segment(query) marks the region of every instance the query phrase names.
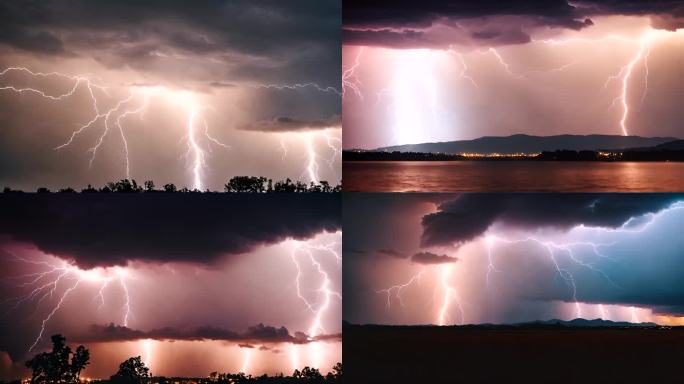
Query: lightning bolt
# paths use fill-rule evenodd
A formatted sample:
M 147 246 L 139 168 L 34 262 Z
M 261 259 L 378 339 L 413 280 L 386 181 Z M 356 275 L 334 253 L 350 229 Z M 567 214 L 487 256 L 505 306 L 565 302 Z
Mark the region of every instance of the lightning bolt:
M 318 171 L 319 173 L 318 157 L 313 144 L 313 135 L 314 134 L 310 133 L 305 136 L 305 143 L 307 154 L 308 160 L 306 168 L 306 173 L 308 177 L 311 182 L 318 183 L 319 179 Z
M 496 49 L 492 47 L 491 46 L 488 50 L 489 54 L 490 53 L 494 56 L 504 69 L 509 75 L 515 78 L 521 78 L 524 76 L 520 75 L 516 75 L 512 72 L 508 63 L 507 63 Z
M 363 100 L 363 95 L 361 91 L 361 83 L 357 75 L 356 76 L 356 71 L 360 64 L 360 59 L 365 47 L 360 47 L 357 53 L 353 64 L 342 72 L 342 94 L 343 99 L 348 89 L 352 91 L 360 100 Z
M 586 257 L 581 257 L 577 250 L 582 249 L 589 251 L 592 256 L 599 260 L 605 260 L 617 263 L 618 261 L 604 253 L 604 248 L 614 247 L 619 242 L 606 242 L 582 241 L 560 242 L 540 239 L 532 236 L 514 239 L 503 238 L 492 234 L 487 234 L 483 237 L 486 250 L 487 266 L 485 277 L 487 287 L 490 286 L 494 273 L 504 273 L 495 267 L 494 248 L 496 243 L 513 244 L 533 243 L 543 248 L 556 274 L 569 289 L 570 302 L 574 304 L 576 318 L 582 317 L 582 309 L 578 289 L 577 280 L 572 270 L 565 265 L 569 263 L 579 268 L 587 269 L 617 289 L 623 288 L 594 261 L 588 261 Z M 431 268 L 438 268 L 439 280 L 435 287 L 435 295 L 441 294 L 436 320 L 436 324 L 443 325 L 448 324 L 451 304 L 456 304 L 460 315 L 460 324 L 463 324 L 465 315 L 462 303 L 457 290 L 450 282 L 453 265 L 446 264 Z M 658 218 L 673 211 L 684 210 L 684 202 L 677 201 L 656 213 L 645 214 L 639 217 L 633 217 L 617 228 L 590 227 L 582 225 L 575 226 L 572 231 L 591 231 L 595 234 L 600 233 L 641 233 L 651 227 Z M 387 309 L 391 309 L 394 300 L 404 307 L 406 307 L 401 293 L 412 286 L 418 284 L 428 268 L 424 266 L 418 273 L 413 274 L 407 281 L 374 291 L 385 296 Z M 610 318 L 603 304 L 597 305 L 603 319 Z M 639 322 L 636 309 L 632 306 L 633 322 Z M 595 200 L 589 207 L 593 209 L 597 202 Z
M 289 90 L 296 90 L 301 89 L 312 88 L 318 91 L 326 93 L 333 93 L 339 96 L 344 95 L 337 88 L 330 86 L 324 87 L 312 82 L 305 83 L 283 84 L 259 84 L 253 85 L 253 88 L 260 89 L 266 89 Z
M 460 78 L 468 80 L 475 88 L 479 89 L 479 86 L 471 76 L 467 75 L 467 73 L 469 69 L 468 65 L 467 65 L 463 54 L 457 52 L 452 50 L 452 51 L 456 56 L 459 60 L 461 66 L 461 70 L 459 74 Z
M 328 129 L 324 129 L 322 133 L 326 140 L 327 145 L 330 150 L 331 154 L 329 158 L 326 161 L 333 175 L 336 171 L 334 166 L 335 162 L 339 162 L 341 160 L 342 152 L 341 153 L 342 139 L 332 136 L 328 131 Z
M 314 251 L 319 251 L 334 257 L 339 267 L 341 267 L 341 257 L 334 247 L 340 245 L 335 242 L 324 245 L 311 245 L 297 241 L 290 256 L 297 271 L 295 278 L 296 292 L 297 296 L 304 304 L 309 312 L 313 314 L 308 331 L 308 338 L 313 339 L 317 336 L 326 332 L 323 326 L 323 319 L 329 308 L 333 299 L 342 300 L 342 295 L 331 287 L 332 283 L 330 273 L 323 266 L 316 256 Z M 308 299 L 302 290 L 302 281 L 303 277 L 301 263 L 302 258 L 306 260 L 312 268 L 320 277 L 320 284 L 316 292 L 316 301 L 312 301 Z M 312 364 L 315 368 L 320 366 L 321 353 L 318 348 L 318 342 L 312 342 L 313 356 L 314 360 Z M 296 367 L 298 360 L 295 349 L 293 347 L 291 358 Z
M 569 260 L 577 265 L 588 269 L 598 274 L 615 287 L 620 288 L 606 273 L 595 265 L 584 261 L 578 258 L 573 251 L 573 247 L 584 246 L 592 250 L 596 256 L 604 259 L 607 257 L 600 252 L 599 247 L 606 247 L 614 245 L 616 243 L 603 244 L 588 242 L 556 243 L 552 241 L 544 241 L 533 237 L 511 240 L 492 235 L 486 236 L 487 250 L 489 257 L 489 265 L 486 282 L 489 284 L 489 277 L 490 268 L 493 268 L 491 255 L 493 242 L 502 242 L 508 244 L 517 244 L 529 242 L 535 243 L 543 247 L 547 250 L 549 258 L 553 265 L 558 275 L 565 283 L 569 287 L 572 300 L 576 308 L 576 317 L 581 317 L 581 309 L 577 295 L 577 287 L 576 280 L 573 274 L 569 269 L 562 267 L 557 258 L 556 251 L 562 251 L 567 255 Z
M 645 54 L 647 58 L 650 51 L 650 45 L 652 41 L 652 34 L 646 33 L 640 40 L 639 49 L 625 67 L 621 68 L 620 72 L 623 73 L 621 81 L 621 92 L 618 98 L 622 107 L 622 114 L 619 123 L 623 133 L 626 137 L 628 134 L 627 121 L 629 116 L 628 89 L 629 84 L 635 65 L 644 58 Z M 646 67 L 646 79 L 648 73 L 647 60 L 643 60 Z M 646 91 L 643 92 L 642 101 L 646 94 Z M 647 86 L 647 79 L 645 90 Z
M 307 179 L 311 182 L 317 183 L 321 180 L 320 173 L 320 160 L 324 161 L 327 165 L 334 179 L 338 178 L 337 174 L 339 170 L 334 166 L 341 161 L 342 151 L 341 152 L 342 140 L 330 133 L 330 129 L 324 129 L 319 132 L 309 132 L 297 133 L 303 138 L 305 150 L 305 165 L 300 175 L 300 179 Z M 319 136 L 325 140 L 325 144 L 329 150 L 330 154 L 327 158 L 323 158 L 316 149 L 314 140 Z M 281 153 L 281 159 L 287 157 L 289 151 L 286 141 L 287 137 L 285 133 L 279 134 L 279 149 Z
M 573 38 L 561 40 L 533 40 L 539 42 L 551 45 L 559 45 L 578 42 L 583 43 L 591 43 L 602 42 L 610 40 L 639 45 L 634 54 L 625 65 L 620 68 L 617 74 L 609 76 L 604 84 L 604 88 L 607 88 L 610 83 L 615 80 L 619 80 L 620 86 L 620 93 L 613 100 L 611 107 L 619 102 L 621 109 L 620 117 L 618 124 L 624 136 L 629 135 L 628 121 L 630 116 L 629 93 L 629 86 L 635 71 L 634 70 L 637 64 L 643 60 L 644 70 L 643 89 L 641 99 L 642 105 L 647 94 L 649 70 L 648 63 L 651 47 L 656 37 L 662 37 L 678 32 L 672 32 L 649 29 L 645 32 L 636 40 L 617 35 L 609 35 L 601 38 L 595 39 Z
M 485 239 L 487 249 L 488 263 L 486 277 L 486 283 L 489 287 L 490 280 L 490 276 L 492 272 L 502 272 L 495 268 L 492 250 L 493 243 L 495 239 L 489 235 Z
M 243 348 L 245 349 L 242 366 L 240 370 L 241 373 L 247 374 L 251 360 L 252 348 Z
M 381 293 L 386 294 L 387 308 L 390 309 L 391 307 L 391 301 L 393 296 L 399 303 L 403 307 L 405 307 L 401 294 L 403 290 L 407 288 L 413 284 L 419 281 L 423 274 L 426 272 L 427 268 L 423 267 L 418 273 L 412 276 L 409 280 L 404 283 L 394 285 L 384 289 L 376 290 L 376 293 Z
M 32 288 L 27 294 L 4 300 L 3 303 L 14 302 L 8 313 L 21 305 L 32 301 L 39 297 L 36 303 L 34 313 L 38 312 L 45 300 L 54 296 L 60 288 L 61 282 L 65 280 L 72 280 L 74 283 L 63 290 L 57 302 L 42 320 L 40 328 L 34 341 L 29 347 L 28 351 L 33 350 L 42 338 L 47 326 L 52 318 L 62 307 L 72 293 L 84 282 L 100 283 L 100 286 L 94 299 L 99 299 L 100 304 L 97 308 L 98 312 L 105 304 L 104 294 L 110 282 L 116 279 L 120 282 L 125 294 L 124 317 L 122 325 L 127 326 L 131 311 L 129 291 L 125 279 L 127 272 L 120 267 L 104 268 L 98 268 L 90 270 L 83 270 L 64 261 L 56 264 L 41 260 L 37 261 L 15 255 L 10 261 L 42 267 L 46 270 L 21 275 L 14 277 L 17 279 L 32 278 L 28 281 L 17 284 L 21 288 Z
M 47 316 L 43 320 L 41 324 L 41 328 L 38 335 L 32 345 L 30 346 L 28 351 L 31 351 L 36 345 L 42 337 L 45 329 L 46 324 L 52 317 L 60 308 L 62 304 L 69 294 L 77 287 L 80 282 L 81 281 L 77 279 L 75 284 L 71 287 L 64 291 L 64 292 L 57 304 Z
M 125 300 L 124 307 L 125 311 L 123 319 L 123 325 L 127 327 L 128 325 L 128 319 L 130 315 L 131 310 L 130 301 L 130 297 L 128 288 L 124 280 L 122 276 L 119 280 L 124 292 Z
M 464 314 L 458 293 L 454 287 L 449 284 L 449 278 L 451 273 L 452 265 L 450 264 L 440 265 L 440 282 L 443 293 L 443 297 L 441 307 L 439 312 L 437 324 L 441 326 L 446 325 L 449 318 L 449 308 L 451 303 L 455 301 L 457 305 L 460 315 L 460 325 L 464 324 Z
M 435 321 L 439 325 L 446 325 L 449 320 L 450 307 L 452 303 L 456 303 L 460 316 L 460 324 L 464 323 L 464 313 L 460 298 L 456 289 L 449 282 L 451 275 L 452 265 L 444 264 L 446 265 L 435 266 L 439 274 L 439 283 L 435 288 L 435 294 L 441 291 L 441 302 Z M 392 301 L 397 301 L 402 307 L 406 307 L 402 295 L 403 291 L 409 288 L 413 285 L 419 283 L 424 274 L 429 270 L 424 265 L 419 272 L 413 275 L 405 282 L 391 286 L 387 288 L 376 290 L 376 293 L 385 295 L 387 310 L 391 309 Z
M 280 148 L 282 154 L 281 156 L 281 160 L 283 160 L 287 157 L 288 153 L 288 149 L 286 144 L 285 142 L 285 138 L 286 140 L 285 134 L 281 134 L 279 138 Z
M 221 142 L 210 134 L 206 119 L 198 117 L 201 109 L 194 96 L 185 91 L 178 91 L 159 86 L 129 86 L 127 96 L 118 99 L 110 109 L 102 109 L 102 96 L 111 97 L 106 87 L 97 84 L 84 76 L 71 76 L 57 72 L 36 72 L 24 67 L 10 67 L 0 71 L 0 77 L 12 72 L 20 72 L 36 78 L 57 78 L 72 82 L 71 88 L 60 94 L 52 95 L 41 89 L 32 87 L 2 86 L 0 90 L 12 91 L 18 93 L 30 93 L 54 101 L 62 101 L 74 95 L 81 86 L 85 87 L 90 97 L 94 115 L 89 120 L 73 131 L 66 141 L 53 149 L 60 150 L 70 146 L 83 133 L 101 122 L 103 126 L 102 132 L 96 139 L 93 146 L 88 149 L 91 154 L 89 166 L 91 168 L 103 143 L 110 133 L 112 125 L 117 129 L 121 139 L 125 173 L 127 179 L 131 180 L 131 168 L 128 143 L 123 122 L 130 115 L 138 114 L 142 115 L 149 105 L 151 97 L 164 98 L 179 101 L 184 105 L 189 105 L 187 127 L 188 150 L 192 158 L 191 172 L 193 176 L 193 185 L 195 189 L 201 190 L 204 185 L 202 178 L 202 173 L 207 155 L 207 151 L 199 140 L 199 135 L 196 131 L 196 121 L 201 119 L 204 129 L 202 136 L 208 142 L 230 150 L 230 146 Z M 304 83 L 296 86 L 310 86 Z

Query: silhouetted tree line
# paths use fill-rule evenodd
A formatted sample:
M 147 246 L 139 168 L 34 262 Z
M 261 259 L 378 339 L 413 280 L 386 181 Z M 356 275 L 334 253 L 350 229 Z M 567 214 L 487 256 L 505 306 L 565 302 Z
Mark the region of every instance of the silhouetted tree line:
M 291 376 L 285 376 L 281 373 L 274 376 L 263 375 L 259 376 L 247 375 L 243 373 L 236 374 L 212 372 L 208 378 L 179 378 L 153 377 L 139 355 L 128 359 L 121 363 L 116 373 L 107 380 L 95 380 L 90 382 L 118 384 L 166 384 L 194 382 L 200 384 L 237 384 L 250 383 L 297 384 L 302 383 L 313 384 L 342 383 L 342 364 L 338 362 L 326 376 L 322 375 L 318 369 L 306 367 L 301 370 L 295 370 Z M 53 347 L 51 351 L 38 354 L 26 362 L 26 367 L 32 371 L 31 384 L 77 384 L 82 382 L 80 375 L 82 370 L 90 363 L 90 352 L 82 345 L 78 346 L 75 352 L 65 344 L 66 339 L 58 334 L 51 337 Z M 12 383 L 20 384 L 20 380 Z
M 332 186 L 326 181 L 321 181 L 317 183 L 312 182 L 308 184 L 298 181 L 294 182 L 290 179 L 276 181 L 263 177 L 237 176 L 230 179 L 224 186 L 224 191 L 231 193 L 334 193 L 343 191 L 341 185 Z M 141 186 L 134 180 L 123 179 L 116 182 L 109 182 L 100 188 L 96 188 L 89 184 L 79 192 L 82 193 L 213 193 L 209 190 L 201 191 L 197 189 L 179 188 L 173 184 L 164 184 L 161 189 L 157 189 L 153 181 L 148 179 Z M 39 187 L 35 193 L 78 193 L 75 189 L 68 187 L 53 191 L 44 187 Z M 24 191 L 5 187 L 2 193 L 20 193 Z
M 232 374 L 213 372 L 209 375 L 208 383 L 224 384 L 233 383 L 237 384 L 250 383 L 293 383 L 291 384 L 300 383 L 320 384 L 329 383 L 342 383 L 342 364 L 338 362 L 326 376 L 322 375 L 318 369 L 306 367 L 301 370 L 295 369 L 291 376 L 285 376 L 281 373 L 274 376 L 269 376 L 265 374 L 260 376 L 245 375 L 244 373 Z
M 299 181 L 294 182 L 288 178 L 283 181 L 277 181 L 274 183 L 272 179 L 268 179 L 264 177 L 237 176 L 230 179 L 224 187 L 225 192 L 270 193 L 278 193 L 282 192 L 289 193 L 330 193 L 341 192 L 342 188 L 341 185 L 333 186 L 326 181 L 321 181 L 317 183 L 312 182 L 308 185 Z

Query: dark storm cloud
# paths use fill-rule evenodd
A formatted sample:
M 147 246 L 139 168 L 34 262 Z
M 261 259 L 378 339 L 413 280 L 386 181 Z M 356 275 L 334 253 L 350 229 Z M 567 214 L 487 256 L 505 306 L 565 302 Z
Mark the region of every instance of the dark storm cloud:
M 259 78 L 259 72 L 251 72 L 250 66 L 239 66 L 238 61 L 253 58 L 267 58 L 269 71 L 263 72 L 262 77 L 276 73 L 313 77 L 317 80 L 337 81 L 339 68 L 340 6 L 338 1 L 297 0 L 293 1 L 204 0 L 194 1 L 175 0 L 125 1 L 112 0 L 94 1 L 83 0 L 22 1 L 1 0 L 0 5 L 0 43 L 21 50 L 43 54 L 70 54 L 88 57 L 91 51 L 106 52 L 106 55 L 95 55 L 98 59 L 116 66 L 144 67 L 144 62 L 159 54 L 178 54 L 201 57 L 209 54 L 224 58 L 232 65 L 238 64 L 237 72 Z
M 376 253 L 382 256 L 393 258 L 404 259 L 410 259 L 413 263 L 428 265 L 433 264 L 437 264 L 450 263 L 458 261 L 457 258 L 446 255 L 440 255 L 430 252 L 421 252 L 411 255 L 404 252 L 399 251 L 392 249 L 379 249 Z
M 408 256 L 410 256 L 403 252 L 398 251 L 393 249 L 381 249 L 376 252 L 379 254 L 385 256 L 397 258 L 408 258 Z
M 324 231 L 336 231 L 341 229 L 340 197 L 336 195 L 287 195 L 165 194 L 149 195 L 0 195 L 0 233 L 14 242 L 24 242 L 34 245 L 44 252 L 54 254 L 62 258 L 72 258 L 82 269 L 95 266 L 124 265 L 130 260 L 161 262 L 181 261 L 186 262 L 209 263 L 225 255 L 245 253 L 259 246 L 277 243 L 288 238 L 305 239 Z
M 415 254 L 411 257 L 411 261 L 415 263 L 427 265 L 453 263 L 458 261 L 458 258 L 449 256 L 445 254 L 441 255 L 429 252 L 420 252 Z
M 343 21 L 344 26 L 375 25 L 425 27 L 430 26 L 435 19 L 440 17 L 463 18 L 469 18 L 502 15 L 518 15 L 547 17 L 558 25 L 571 25 L 574 21 L 574 8 L 564 0 L 516 0 L 508 1 L 486 0 L 477 2 L 457 0 L 458 1 L 431 0 L 418 2 L 409 0 L 390 1 L 384 0 L 352 0 L 344 2 Z
M 622 225 L 632 217 L 659 211 L 682 199 L 682 195 L 672 194 L 650 194 L 646 195 L 624 194 L 464 194 L 454 200 L 441 204 L 438 212 L 424 216 L 422 220 L 423 230 L 421 243 L 426 246 L 462 244 L 481 235 L 493 224 L 497 222 L 523 228 L 536 228 L 547 227 L 565 229 L 578 225 L 596 226 L 616 228 Z
M 263 120 L 241 126 L 238 128 L 243 130 L 267 132 L 295 132 L 319 130 L 341 126 L 341 119 L 340 115 L 334 115 L 327 119 L 323 120 L 304 120 L 287 117 L 280 117 L 268 120 Z
M 156 329 L 147 332 L 113 324 L 105 325 L 91 325 L 86 332 L 73 336 L 78 342 L 98 342 L 131 341 L 144 339 L 167 340 L 186 340 L 190 341 L 207 340 L 216 340 L 236 342 L 242 348 L 254 348 L 253 343 L 281 343 L 304 344 L 315 341 L 339 341 L 342 336 L 338 334 L 322 335 L 311 338 L 300 332 L 291 333 L 284 327 L 278 328 L 261 324 L 249 327 L 245 332 L 237 332 L 226 329 L 206 326 L 187 330 L 168 327 Z
M 432 0 L 418 2 L 407 0 L 396 1 L 378 0 L 354 0 L 343 2 L 343 42 L 352 45 L 375 45 L 402 48 L 432 47 L 463 43 L 489 46 L 526 43 L 531 40 L 530 32 L 537 28 L 561 28 L 577 30 L 593 25 L 591 17 L 613 15 L 648 15 L 653 17 L 652 23 L 655 28 L 672 29 L 681 27 L 684 14 L 684 8 L 680 1 L 597 1 L 575 2 L 571 5 L 565 0 L 522 0 L 502 1 L 488 0 L 475 2 L 458 0 L 454 1 Z M 425 32 L 438 24 L 449 26 L 454 31 L 463 33 L 463 37 L 451 32 L 447 36 Z

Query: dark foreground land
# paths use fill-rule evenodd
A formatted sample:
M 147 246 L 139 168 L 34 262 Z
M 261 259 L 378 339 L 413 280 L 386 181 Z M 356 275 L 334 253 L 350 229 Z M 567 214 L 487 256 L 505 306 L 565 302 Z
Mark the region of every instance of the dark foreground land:
M 455 383 L 684 383 L 684 328 L 589 328 L 541 326 L 537 327 L 417 327 L 365 326 L 345 324 L 343 353 L 346 371 L 345 380 L 354 383 L 391 383 L 402 382 L 425 383 L 446 382 Z

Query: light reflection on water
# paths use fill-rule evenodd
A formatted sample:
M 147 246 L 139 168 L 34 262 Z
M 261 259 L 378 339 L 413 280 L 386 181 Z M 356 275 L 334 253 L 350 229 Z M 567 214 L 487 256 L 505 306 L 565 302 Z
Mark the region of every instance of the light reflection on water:
M 684 191 L 684 162 L 554 162 L 510 161 L 464 161 L 428 162 L 394 161 L 378 162 L 345 161 L 343 167 L 344 191 L 395 192 L 419 191 L 424 192 L 457 192 L 462 191 L 495 192 L 542 191 L 553 192 L 677 192 Z

